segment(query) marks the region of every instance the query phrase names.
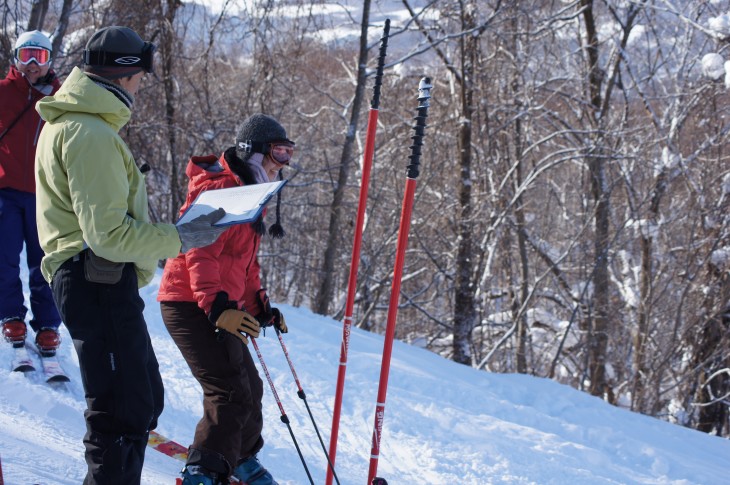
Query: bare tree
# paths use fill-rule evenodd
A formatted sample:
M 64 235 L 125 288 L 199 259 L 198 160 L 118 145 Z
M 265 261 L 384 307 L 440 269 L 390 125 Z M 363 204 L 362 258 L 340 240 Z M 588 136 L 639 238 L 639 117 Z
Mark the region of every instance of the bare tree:
M 382 332 L 387 312 L 412 121 L 414 87 L 426 72 L 435 84 L 402 281 L 396 337 L 462 363 L 493 372 L 521 372 L 542 376 L 588 391 L 620 406 L 719 435 L 728 436 L 730 256 L 728 143 L 730 139 L 730 95 L 721 74 L 705 75 L 701 59 L 708 52 L 728 57 L 727 35 L 710 30 L 710 18 L 724 14 L 728 2 L 596 2 L 436 0 L 415 7 L 402 0 L 410 18 L 393 22 L 380 109 L 356 299 L 357 327 Z M 369 50 L 375 46 L 368 1 L 361 19 L 353 19 L 347 5 L 340 5 L 345 24 L 353 26 L 352 36 L 325 37 L 336 18 L 311 0 L 248 3 L 230 0 L 218 11 L 176 0 L 91 2 L 15 0 L 3 3 L 0 67 L 8 68 L 13 40 L 26 29 L 53 26 L 54 68 L 62 77 L 80 62 L 80 52 L 94 29 L 113 23 L 128 25 L 158 44 L 157 74 L 146 78 L 129 124 L 121 132 L 139 162 L 149 163 L 150 207 L 156 220 L 174 221 L 186 190 L 184 167 L 191 155 L 218 155 L 233 144 L 238 124 L 251 113 L 261 111 L 277 116 L 297 143 L 281 205 L 285 239 L 264 238 L 261 251 L 262 275 L 272 300 L 308 306 L 321 313 L 338 312 L 348 253 L 346 243 L 356 204 L 349 178 L 356 173 Z
M 56 23 L 56 25 L 52 35 L 52 43 L 53 51 L 57 60 L 62 51 L 61 48 L 62 47 L 64 38 L 69 26 L 70 18 L 74 3 L 73 0 L 63 0 L 61 12 Z
M 28 21 L 28 30 L 42 30 L 45 20 L 46 14 L 48 10 L 48 0 L 33 0 L 31 3 L 31 8 L 30 17 Z
M 355 79 L 355 92 L 351 102 L 349 123 L 347 127 L 339 163 L 337 180 L 334 186 L 334 190 L 329 217 L 329 228 L 327 234 L 327 243 L 322 260 L 322 266 L 319 289 L 315 298 L 313 310 L 321 314 L 328 314 L 330 305 L 333 298 L 336 283 L 335 266 L 340 259 L 339 256 L 342 251 L 343 237 L 343 201 L 350 173 L 350 168 L 354 154 L 355 140 L 363 103 L 365 96 L 367 59 L 369 50 L 367 44 L 370 13 L 370 0 L 364 0 L 362 10 L 361 32 L 360 36 L 357 72 Z
M 165 99 L 165 121 L 170 158 L 171 180 L 178 181 L 178 167 L 184 166 L 185 160 L 181 160 L 177 143 L 177 127 L 175 121 L 177 109 L 179 102 L 177 98 L 177 91 L 174 78 L 174 57 L 178 49 L 176 34 L 173 27 L 177 10 L 182 7 L 182 2 L 178 0 L 167 0 L 160 19 L 161 35 L 161 49 L 162 64 L 161 68 Z M 177 210 L 181 207 L 184 200 L 179 190 L 174 190 L 176 184 L 172 189 L 170 198 L 171 206 L 169 214 L 173 219 Z

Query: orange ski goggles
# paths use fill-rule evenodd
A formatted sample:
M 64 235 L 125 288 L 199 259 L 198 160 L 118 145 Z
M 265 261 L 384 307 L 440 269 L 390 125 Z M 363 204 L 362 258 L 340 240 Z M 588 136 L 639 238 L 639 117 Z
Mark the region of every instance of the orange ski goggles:
M 51 52 L 43 48 L 35 47 L 21 47 L 16 50 L 15 58 L 23 65 L 27 65 L 35 61 L 39 66 L 43 66 L 47 64 L 51 61 Z

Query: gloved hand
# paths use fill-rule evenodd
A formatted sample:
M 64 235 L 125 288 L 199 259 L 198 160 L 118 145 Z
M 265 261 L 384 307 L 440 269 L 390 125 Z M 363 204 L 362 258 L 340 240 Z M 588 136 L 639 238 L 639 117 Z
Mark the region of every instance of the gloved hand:
M 247 346 L 248 342 L 247 335 L 256 338 L 260 335 L 260 325 L 256 318 L 245 311 L 232 309 L 229 309 L 222 312 L 215 323 L 216 327 L 225 330 L 241 339 Z
M 288 333 L 288 328 L 285 322 L 284 316 L 278 308 L 272 308 L 271 310 L 273 314 L 273 325 L 282 333 Z
M 273 325 L 276 329 L 282 333 L 287 333 L 288 329 L 283 315 L 279 309 L 271 307 L 269 299 L 265 288 L 261 288 L 257 293 L 260 310 L 261 310 L 257 318 L 261 325 L 261 326 L 265 327 Z
M 193 248 L 204 247 L 214 243 L 218 238 L 228 227 L 223 226 L 219 227 L 213 225 L 225 216 L 225 210 L 220 208 L 212 212 L 199 216 L 189 222 L 176 226 L 182 245 L 181 252 L 184 253 Z

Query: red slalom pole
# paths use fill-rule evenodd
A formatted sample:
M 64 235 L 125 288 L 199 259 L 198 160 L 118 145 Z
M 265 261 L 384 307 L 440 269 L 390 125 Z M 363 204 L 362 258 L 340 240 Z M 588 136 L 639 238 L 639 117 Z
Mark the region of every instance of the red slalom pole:
M 392 349 L 395 334 L 396 322 L 401 283 L 414 197 L 419 169 L 421 150 L 430 102 L 431 78 L 425 77 L 419 82 L 418 111 L 411 149 L 410 162 L 407 169 L 407 177 L 397 243 L 395 265 L 388 315 L 377 398 L 368 481 L 368 485 L 372 484 L 376 480 L 383 480 L 376 477 L 384 419 L 387 389 Z
M 390 26 L 390 19 L 386 19 L 380 49 L 374 87 L 374 92 L 368 117 L 360 192 L 353 247 L 348 284 L 348 290 L 343 325 L 343 337 L 341 346 L 340 363 L 338 370 L 329 452 L 330 466 L 327 470 L 326 485 L 332 484 L 338 436 L 350 336 L 356 289 L 358 268 L 360 257 L 361 242 L 365 216 L 370 175 L 374 150 L 377 121 L 379 111 L 380 93 Z

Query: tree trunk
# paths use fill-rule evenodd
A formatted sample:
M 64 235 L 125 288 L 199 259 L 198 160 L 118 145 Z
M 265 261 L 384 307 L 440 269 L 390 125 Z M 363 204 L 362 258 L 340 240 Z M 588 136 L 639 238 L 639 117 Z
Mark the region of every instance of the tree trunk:
M 33 0 L 32 3 L 31 11 L 28 23 L 28 31 L 35 30 L 42 30 L 48 8 L 48 0 Z
M 458 181 L 459 207 L 457 226 L 458 234 L 458 244 L 456 261 L 454 315 L 453 360 L 463 364 L 472 365 L 471 345 L 472 331 L 476 323 L 476 314 L 473 275 L 474 271 L 472 234 L 473 230 L 472 181 L 472 126 L 474 107 L 473 103 L 474 91 L 474 73 L 478 47 L 478 37 L 469 35 L 460 39 L 462 74 L 460 109 L 461 121 L 458 134 L 459 144 L 459 169 L 460 176 Z M 472 1 L 463 6 L 462 17 L 462 27 L 465 32 L 475 27 L 476 6 Z
M 165 97 L 165 121 L 167 128 L 167 135 L 169 158 L 171 166 L 171 194 L 170 201 L 171 205 L 170 220 L 175 220 L 178 208 L 182 207 L 183 199 L 182 191 L 178 189 L 179 166 L 181 161 L 177 158 L 177 142 L 175 124 L 175 118 L 177 102 L 175 91 L 174 74 L 173 70 L 175 46 L 175 34 L 173 27 L 176 11 L 182 4 L 180 0 L 167 0 L 167 7 L 161 20 L 163 25 L 161 41 L 162 72 Z
M 367 46 L 367 37 L 370 9 L 370 0 L 363 0 L 363 15 L 361 23 L 361 30 L 356 87 L 349 123 L 341 155 L 339 173 L 330 210 L 327 245 L 324 254 L 320 278 L 321 282 L 314 303 L 314 312 L 324 315 L 328 315 L 330 308 L 330 304 L 333 300 L 336 280 L 335 265 L 341 252 L 343 226 L 342 221 L 344 198 L 352 160 L 358 123 L 365 93 L 366 81 L 366 71 L 368 51 Z
M 512 157 L 515 168 L 515 178 L 514 182 L 515 198 L 514 210 L 518 247 L 520 271 L 519 292 L 516 292 L 515 302 L 513 306 L 513 316 L 517 319 L 516 350 L 517 372 L 522 373 L 528 373 L 527 352 L 528 323 L 525 309 L 529 294 L 529 270 L 530 264 L 527 249 L 527 237 L 526 220 L 521 191 L 523 180 L 524 157 L 523 152 L 523 128 L 521 116 L 517 116 L 514 123 Z M 521 74 L 515 65 L 511 86 L 515 114 L 520 113 L 524 110 L 520 97 L 521 85 Z M 510 21 L 514 34 L 510 37 L 512 55 L 518 57 L 518 37 L 522 31 L 518 16 L 515 12 Z
M 64 0 L 61 13 L 59 17 L 58 22 L 53 33 L 52 45 L 54 56 L 61 52 L 61 48 L 65 34 L 68 28 L 70 16 L 73 6 L 73 0 Z
M 642 233 L 640 240 L 641 260 L 641 269 L 639 286 L 640 298 L 636 326 L 632 340 L 633 344 L 632 411 L 645 412 L 649 409 L 645 397 L 647 386 L 645 380 L 649 377 L 648 359 L 646 346 L 649 338 L 649 328 L 652 293 L 653 265 L 653 238 L 651 234 L 651 227 Z M 662 172 L 657 176 L 652 193 L 648 219 L 652 224 L 658 223 L 660 202 L 666 190 L 667 176 L 666 172 Z
M 697 386 L 693 402 L 699 406 L 696 426 L 698 430 L 723 436 L 729 430 L 727 397 L 730 393 L 730 358 L 727 353 L 728 337 L 730 330 L 730 307 L 726 306 L 730 295 L 730 277 L 726 274 L 722 274 L 710 265 L 709 278 L 710 293 L 706 299 L 706 310 L 710 316 L 699 331 L 693 354 L 692 368 L 699 370 L 696 380 Z
M 594 206 L 594 257 L 592 278 L 594 286 L 592 301 L 593 317 L 588 336 L 588 369 L 590 381 L 589 392 L 593 395 L 602 397 L 607 394 L 606 365 L 606 355 L 608 346 L 609 282 L 608 260 L 609 238 L 609 197 L 603 157 L 600 148 L 603 142 L 599 128 L 592 144 L 595 148 L 586 153 L 590 176 L 590 183 Z M 599 64 L 598 46 L 599 41 L 595 23 L 592 0 L 581 0 L 586 31 L 585 48 L 588 64 L 588 84 L 591 112 L 589 117 L 595 127 L 599 127 L 603 116 L 601 91 L 603 82 L 604 73 Z

